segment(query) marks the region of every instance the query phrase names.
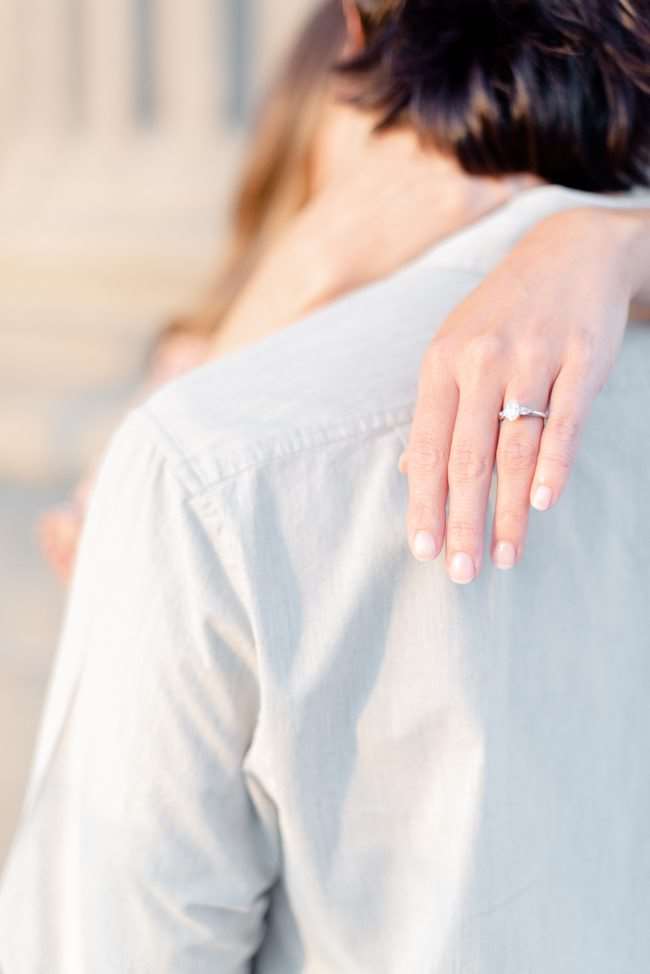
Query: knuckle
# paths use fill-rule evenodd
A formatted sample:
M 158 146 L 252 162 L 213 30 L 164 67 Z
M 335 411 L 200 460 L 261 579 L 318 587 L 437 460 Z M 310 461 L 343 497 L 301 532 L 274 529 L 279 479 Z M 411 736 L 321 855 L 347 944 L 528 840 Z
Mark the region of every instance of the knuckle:
M 481 371 L 489 371 L 502 361 L 505 355 L 505 342 L 501 336 L 493 334 L 484 334 L 473 337 L 467 344 L 465 351 L 465 359 L 471 368 Z
M 560 447 L 562 452 L 571 453 L 575 448 L 577 444 L 580 432 L 580 424 L 577 418 L 572 415 L 561 414 L 555 417 L 549 417 L 547 428 L 547 439 L 549 439 Z
M 571 466 L 577 447 L 580 430 L 580 425 L 574 417 L 568 416 L 557 416 L 551 424 L 550 420 L 542 445 L 541 458 L 544 466 L 554 468 L 562 476 L 567 474 Z
M 537 457 L 538 448 L 536 443 L 523 437 L 507 438 L 504 442 L 499 444 L 497 459 L 498 468 L 502 473 L 509 474 L 528 473 L 535 464 Z
M 574 353 L 570 362 L 570 373 L 575 387 L 590 386 L 595 367 L 595 363 L 588 355 L 581 353 Z
M 447 535 L 450 540 L 464 550 L 476 550 L 480 545 L 481 536 L 479 531 L 475 522 L 465 518 L 452 516 L 449 520 L 447 526 Z
M 609 372 L 614 364 L 613 358 L 607 363 L 607 367 L 602 372 L 594 371 L 592 375 L 590 387 L 588 389 L 593 397 L 594 398 L 600 394 L 606 384 Z
M 549 342 L 543 337 L 532 336 L 526 338 L 525 342 L 517 348 L 517 357 L 518 371 L 524 376 L 539 376 L 540 370 L 544 368 L 549 359 Z
M 522 508 L 507 507 L 497 510 L 496 520 L 498 531 L 517 537 L 521 534 L 525 526 L 527 518 L 527 511 Z
M 448 339 L 434 335 L 427 348 L 423 362 L 423 374 L 427 380 L 440 374 L 445 368 L 448 357 Z
M 549 449 L 544 452 L 542 460 L 545 468 L 552 468 L 558 475 L 564 479 L 570 470 L 572 463 L 572 458 L 569 453 L 558 450 Z
M 458 484 L 469 484 L 479 482 L 484 479 L 489 471 L 491 472 L 491 459 L 488 454 L 472 447 L 464 446 L 458 446 L 452 449 L 449 465 L 449 478 Z
M 444 337 L 440 334 L 436 334 L 431 338 L 425 354 L 425 362 L 431 362 L 438 363 L 444 356 L 444 352 L 447 343 Z
M 569 370 L 576 385 L 590 385 L 594 375 L 597 371 L 598 364 L 600 357 L 600 351 L 595 342 L 594 335 L 577 336 L 572 341 L 566 366 Z
M 570 344 L 570 351 L 571 357 L 577 360 L 589 362 L 593 361 L 597 354 L 600 342 L 599 344 L 594 333 L 589 329 L 584 327 L 577 330 L 572 337 Z
M 410 504 L 408 514 L 408 521 L 411 526 L 418 529 L 425 529 L 429 527 L 437 526 L 439 519 L 438 511 L 431 498 L 423 500 L 416 500 Z
M 425 438 L 428 434 L 427 430 L 433 427 L 440 408 L 439 398 L 435 394 L 428 374 L 423 373 L 420 380 L 418 391 L 413 430 L 411 436 L 411 441 L 421 436 Z
M 409 470 L 416 476 L 424 474 L 438 474 L 445 466 L 445 457 L 444 452 L 434 437 L 423 431 L 418 434 L 409 446 Z
M 410 483 L 409 496 L 409 502 L 411 507 L 420 511 L 433 511 L 437 505 L 437 492 L 433 489 L 431 485 L 421 480 L 416 479 Z

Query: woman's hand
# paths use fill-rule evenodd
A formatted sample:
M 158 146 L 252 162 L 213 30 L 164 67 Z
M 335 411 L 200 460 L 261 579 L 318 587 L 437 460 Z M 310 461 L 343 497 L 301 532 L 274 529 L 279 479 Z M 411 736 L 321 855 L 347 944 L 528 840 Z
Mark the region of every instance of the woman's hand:
M 650 268 L 650 214 L 618 210 L 584 209 L 556 214 L 537 225 L 494 272 L 452 313 L 430 344 L 421 371 L 419 395 L 408 448 L 399 464 L 409 479 L 408 536 L 414 556 L 429 561 L 445 546 L 448 575 L 458 583 L 468 583 L 480 572 L 488 495 L 496 463 L 497 495 L 490 552 L 497 567 L 510 569 L 522 557 L 530 505 L 543 512 L 557 502 L 567 482 L 582 429 L 592 402 L 609 375 L 622 342 L 631 301 L 641 294 Z M 510 398 L 541 411 L 550 410 L 549 420 L 530 417 L 498 423 L 498 412 Z

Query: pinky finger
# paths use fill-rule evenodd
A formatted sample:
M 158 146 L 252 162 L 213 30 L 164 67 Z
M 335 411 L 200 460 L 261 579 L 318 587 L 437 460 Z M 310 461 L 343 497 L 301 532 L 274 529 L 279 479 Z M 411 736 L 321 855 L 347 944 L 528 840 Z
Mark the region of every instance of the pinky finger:
M 587 397 L 580 388 L 582 382 L 566 368 L 561 371 L 553 386 L 549 408 L 549 416 L 542 435 L 536 467 L 532 483 L 530 498 L 531 506 L 540 511 L 545 511 L 557 502 L 567 484 L 577 451 L 581 432 L 589 405 Z

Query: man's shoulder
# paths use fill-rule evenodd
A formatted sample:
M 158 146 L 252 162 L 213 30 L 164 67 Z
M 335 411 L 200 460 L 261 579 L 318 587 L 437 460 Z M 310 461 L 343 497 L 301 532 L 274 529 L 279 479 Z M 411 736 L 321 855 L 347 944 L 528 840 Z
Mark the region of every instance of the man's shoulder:
M 618 208 L 644 205 L 648 193 L 601 196 L 545 185 L 522 192 L 508 203 L 456 233 L 386 279 L 356 291 L 252 347 L 204 367 L 165 387 L 142 407 L 166 451 L 197 489 L 235 475 L 240 471 L 324 445 L 339 437 L 359 436 L 365 442 L 373 430 L 408 421 L 416 393 L 419 368 L 427 344 L 449 313 L 512 248 L 523 233 L 544 217 L 576 206 L 599 205 Z
M 433 269 L 424 261 L 417 261 L 389 279 L 355 292 L 256 345 L 207 365 L 164 387 L 140 409 L 154 426 L 165 451 L 198 491 L 255 466 L 270 463 L 344 439 L 367 439 L 390 427 L 410 422 L 420 362 L 428 341 L 449 312 L 478 281 L 475 272 Z

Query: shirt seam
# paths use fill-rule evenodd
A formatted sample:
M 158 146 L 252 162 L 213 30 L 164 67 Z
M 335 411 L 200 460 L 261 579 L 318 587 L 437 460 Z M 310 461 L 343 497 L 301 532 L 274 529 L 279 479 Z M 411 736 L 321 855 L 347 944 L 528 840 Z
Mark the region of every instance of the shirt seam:
M 376 435 L 403 428 L 412 423 L 414 406 L 411 402 L 390 409 L 359 414 L 338 424 L 321 427 L 292 428 L 275 440 L 271 439 L 264 446 L 259 442 L 246 446 L 248 456 L 230 470 L 217 469 L 213 478 L 207 479 L 199 473 L 195 465 L 203 450 L 185 457 L 178 443 L 149 408 L 141 406 L 136 414 L 143 417 L 159 440 L 159 445 L 167 459 L 173 461 L 179 477 L 183 481 L 190 502 L 198 500 L 205 494 L 252 471 L 266 468 L 278 462 L 321 448 L 357 439 L 362 441 Z M 263 448 L 266 456 L 254 457 L 250 453 Z

